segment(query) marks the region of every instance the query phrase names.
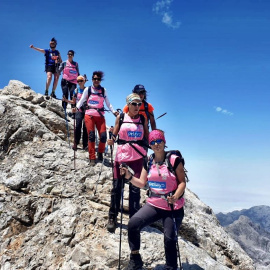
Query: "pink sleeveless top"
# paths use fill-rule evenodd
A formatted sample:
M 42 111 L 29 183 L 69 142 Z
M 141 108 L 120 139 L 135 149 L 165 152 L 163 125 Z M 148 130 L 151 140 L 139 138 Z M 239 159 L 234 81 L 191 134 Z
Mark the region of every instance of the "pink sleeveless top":
M 123 122 L 120 128 L 118 135 L 119 135 L 119 139 L 127 141 L 135 141 L 142 140 L 144 136 L 144 128 L 141 122 L 139 116 L 137 119 L 133 119 L 125 113 L 124 116 Z M 137 160 L 143 158 L 142 155 L 137 152 L 130 144 L 126 143 L 121 145 L 121 144 L 117 146 L 117 151 L 115 159 L 115 161 L 119 162 L 132 161 Z M 146 151 L 143 147 L 138 145 L 139 144 L 134 143 L 133 146 L 144 155 L 146 155 Z M 139 124 L 134 124 L 136 123 L 141 123 Z
M 96 109 L 100 109 L 104 108 L 104 100 L 105 100 L 103 96 L 102 95 L 102 90 L 100 89 L 95 89 L 95 93 L 93 92 L 93 88 L 91 85 L 91 94 L 88 99 L 87 101 L 87 105 L 91 108 L 89 109 L 87 109 L 86 112 L 87 115 L 96 116 L 100 116 L 100 113 L 103 115 L 106 113 L 103 111 L 98 112 Z M 84 90 L 87 91 L 89 90 Z
M 150 169 L 147 178 L 148 176 L 148 182 L 149 186 L 154 193 L 159 194 L 164 194 L 168 193 L 177 189 L 178 183 L 175 175 L 169 171 L 167 167 L 164 163 L 160 165 L 153 163 Z M 155 207 L 166 210 L 171 211 L 171 209 L 166 200 L 162 198 L 156 197 L 149 197 L 151 198 L 147 198 L 147 203 L 154 206 Z M 174 208 L 175 210 L 179 209 L 183 207 L 185 201 L 183 197 L 182 197 L 174 204 Z M 174 163 L 177 156 L 175 155 L 171 155 L 170 160 L 170 161 L 173 167 Z M 161 176 L 159 176 L 157 168 L 158 165 Z
M 63 79 L 64 79 L 72 83 L 77 84 L 77 80 L 78 74 L 76 67 L 77 66 L 73 64 L 68 61 L 66 61 L 66 64 L 63 71 Z

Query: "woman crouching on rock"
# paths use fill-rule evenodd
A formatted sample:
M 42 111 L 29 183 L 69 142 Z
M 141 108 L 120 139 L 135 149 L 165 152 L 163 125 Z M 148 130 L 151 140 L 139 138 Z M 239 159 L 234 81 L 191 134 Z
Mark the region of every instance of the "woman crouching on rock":
M 143 263 L 139 252 L 140 248 L 140 231 L 145 227 L 161 219 L 163 223 L 164 231 L 164 243 L 166 262 L 165 270 L 177 270 L 177 247 L 178 243 L 175 234 L 175 224 L 178 233 L 184 214 L 184 200 L 183 196 L 186 185 L 184 168 L 182 163 L 183 159 L 181 159 L 177 156 L 172 154 L 170 158 L 170 162 L 173 167 L 175 174 L 170 172 L 165 162 L 166 153 L 164 149 L 166 141 L 164 136 L 164 132 L 160 130 L 154 130 L 149 133 L 149 144 L 154 153 L 152 161 L 145 161 L 144 166 L 141 173 L 140 178 L 133 176 L 126 167 L 121 166 L 120 174 L 125 175 L 125 179 L 129 181 L 133 185 L 142 188 L 148 183 L 150 190 L 149 197 L 146 203 L 130 220 L 128 224 L 128 240 L 131 251 L 129 264 L 124 270 L 130 270 L 141 269 Z

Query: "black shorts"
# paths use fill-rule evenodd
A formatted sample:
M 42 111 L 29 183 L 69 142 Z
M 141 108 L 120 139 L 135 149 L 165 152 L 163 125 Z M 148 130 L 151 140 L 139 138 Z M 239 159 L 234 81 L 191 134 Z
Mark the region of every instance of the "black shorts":
M 52 74 L 56 73 L 56 66 L 54 65 L 49 65 L 45 66 L 45 70 L 46 74 L 47 72 L 51 72 Z

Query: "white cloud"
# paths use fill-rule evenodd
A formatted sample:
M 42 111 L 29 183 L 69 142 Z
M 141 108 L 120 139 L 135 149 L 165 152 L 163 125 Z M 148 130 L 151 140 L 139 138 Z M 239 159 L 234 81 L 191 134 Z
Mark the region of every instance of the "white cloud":
M 158 1 L 154 4 L 153 9 L 154 12 L 162 17 L 162 22 L 168 26 L 168 27 L 176 29 L 177 28 L 179 28 L 180 24 L 180 22 L 179 21 L 175 22 L 173 21 L 173 17 L 172 13 L 170 9 L 170 6 L 173 1 L 174 0 L 161 0 L 159 1 Z
M 215 105 L 214 109 L 215 107 L 216 112 L 221 113 L 225 115 L 231 116 L 235 114 L 231 112 L 226 109 L 222 109 L 222 108 L 218 106 L 217 108 Z

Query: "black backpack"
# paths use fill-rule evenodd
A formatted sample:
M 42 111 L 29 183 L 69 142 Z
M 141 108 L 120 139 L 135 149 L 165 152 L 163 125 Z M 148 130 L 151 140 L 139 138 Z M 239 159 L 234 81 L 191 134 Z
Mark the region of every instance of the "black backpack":
M 144 110 L 139 110 L 141 111 L 145 111 L 146 114 L 149 121 L 150 117 L 148 107 L 148 101 L 147 103 L 144 99 L 143 101 L 145 110 L 144 108 Z

